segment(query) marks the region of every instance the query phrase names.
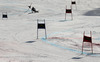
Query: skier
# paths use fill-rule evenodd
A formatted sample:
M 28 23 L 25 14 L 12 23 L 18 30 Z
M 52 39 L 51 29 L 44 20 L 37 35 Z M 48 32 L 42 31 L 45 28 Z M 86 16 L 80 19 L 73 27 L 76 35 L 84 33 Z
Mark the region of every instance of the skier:
M 31 8 L 31 4 L 30 6 L 27 7 Z
M 38 11 L 35 11 L 37 10 L 33 7 L 31 8 L 32 14 L 33 12 L 38 13 Z

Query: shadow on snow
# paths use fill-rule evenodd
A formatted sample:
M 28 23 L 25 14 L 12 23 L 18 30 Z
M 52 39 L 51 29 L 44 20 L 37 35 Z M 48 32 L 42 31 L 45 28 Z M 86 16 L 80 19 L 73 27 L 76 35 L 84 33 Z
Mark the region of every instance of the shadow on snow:
M 36 41 L 26 41 L 28 42 L 24 42 L 27 43 L 32 43 Z
M 84 14 L 82 15 L 91 16 L 100 16 L 100 8 L 98 8 L 87 12 Z

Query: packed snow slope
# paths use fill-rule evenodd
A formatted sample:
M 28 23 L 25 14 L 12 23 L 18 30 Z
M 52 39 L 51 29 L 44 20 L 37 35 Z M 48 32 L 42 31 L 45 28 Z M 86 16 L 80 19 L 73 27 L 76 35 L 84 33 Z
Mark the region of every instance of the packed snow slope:
M 65 18 L 65 11 L 66 5 L 69 10 L 71 8 L 71 0 L 0 0 L 0 42 L 0 62 L 89 62 L 87 61 L 94 62 L 100 62 L 100 29 L 100 1 L 98 0 L 72 0 L 72 1 L 76 1 L 76 5 L 72 5 L 73 20 L 71 20 L 71 14 L 66 14 L 66 21 Z M 82 52 L 81 50 L 83 38 L 83 33 L 85 30 L 85 35 L 90 36 L 90 31 L 92 32 L 93 50 L 93 54 L 91 54 L 91 51 L 90 44 L 86 43 L 85 45 L 83 54 L 81 54 Z M 45 35 L 44 37 L 45 30 L 39 30 L 39 39 L 37 39 L 37 19 L 40 20 L 46 20 L 47 35 L 48 39 L 44 39 Z M 28 7 L 29 5 L 34 6 L 39 13 L 35 13 L 29 14 L 31 11 Z M 2 18 L 2 14 L 6 12 L 8 16 L 7 20 L 6 18 Z

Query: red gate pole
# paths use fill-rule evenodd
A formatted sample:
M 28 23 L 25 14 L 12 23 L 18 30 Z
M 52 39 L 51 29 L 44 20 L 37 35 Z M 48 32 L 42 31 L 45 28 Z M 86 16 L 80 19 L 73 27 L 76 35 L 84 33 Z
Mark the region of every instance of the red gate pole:
M 45 30 L 45 39 L 47 39 L 47 37 L 46 26 L 45 20 L 44 18 Z
M 92 32 L 90 30 L 91 42 L 91 50 L 93 54 L 93 49 L 92 38 Z
M 75 1 L 76 5 L 75 3 L 76 9 L 77 11 L 77 4 L 76 0 Z
M 82 49 L 82 55 L 83 53 L 84 42 L 85 30 L 83 34 L 83 38 Z
M 77 3 L 75 4 L 76 6 L 76 11 L 77 9 Z
M 82 55 L 83 53 L 84 41 L 82 44 Z
M 73 15 L 72 8 L 72 4 L 71 6 L 71 18 L 73 21 Z
M 37 20 L 37 40 L 38 38 L 38 18 Z
M 67 6 L 66 4 L 65 11 L 65 21 L 66 19 L 66 12 Z

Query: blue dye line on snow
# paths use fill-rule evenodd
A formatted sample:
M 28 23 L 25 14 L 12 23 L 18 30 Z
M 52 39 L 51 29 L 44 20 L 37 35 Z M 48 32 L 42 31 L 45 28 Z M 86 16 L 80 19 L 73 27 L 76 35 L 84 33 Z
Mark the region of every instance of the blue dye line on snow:
M 41 39 L 42 41 L 47 43 L 53 46 L 64 49 L 74 52 L 78 53 L 86 54 L 84 55 L 96 56 L 100 56 L 100 53 L 99 55 L 95 54 L 89 53 L 84 52 L 82 53 L 82 51 L 75 50 L 70 48 L 64 47 L 60 45 L 55 44 L 51 42 L 50 42 L 43 37 Z M 69 32 L 73 30 L 71 29 L 69 29 L 65 31 L 61 31 L 64 32 Z M 60 32 L 54 32 L 54 33 L 47 35 L 49 36 L 53 34 L 62 33 Z
M 80 51 L 69 48 L 58 45 L 51 42 L 50 42 L 44 38 L 41 38 L 42 41 L 47 43 L 51 45 L 59 48 L 68 50 L 73 52 L 80 53 L 81 55 L 81 53 L 87 55 L 93 56 L 97 56 L 100 57 L 100 54 L 97 55 L 97 54 L 88 53 L 84 52 L 82 53 L 82 51 Z
M 44 38 L 41 38 L 41 40 L 49 44 L 59 48 L 66 49 L 70 51 L 78 53 L 82 53 L 82 51 L 80 51 L 69 48 L 58 45 L 48 41 Z M 83 52 L 83 54 L 87 54 L 89 53 Z

